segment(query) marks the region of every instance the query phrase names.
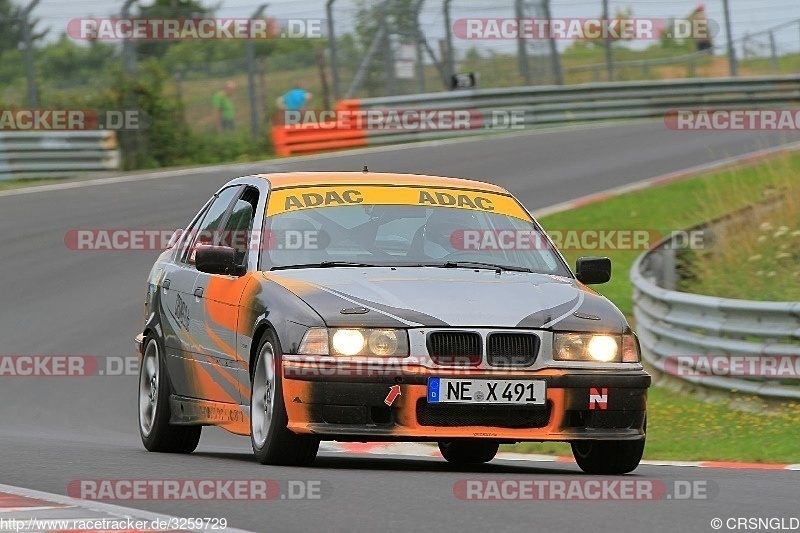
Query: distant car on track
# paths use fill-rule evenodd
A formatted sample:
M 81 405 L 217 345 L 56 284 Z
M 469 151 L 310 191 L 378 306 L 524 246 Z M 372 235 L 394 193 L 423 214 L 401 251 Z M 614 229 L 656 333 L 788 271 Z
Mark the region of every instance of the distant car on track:
M 140 435 L 149 451 L 191 453 L 197 446 L 203 425 L 215 425 L 250 438 L 256 458 L 263 464 L 304 465 L 315 460 L 320 441 L 437 441 L 445 460 L 465 464 L 491 461 L 502 443 L 533 441 L 570 441 L 577 464 L 588 473 L 621 474 L 637 468 L 645 445 L 646 397 L 651 378 L 641 367 L 638 341 L 621 311 L 586 285 L 608 282 L 612 269 L 608 258 L 581 258 L 574 274 L 539 224 L 513 196 L 500 187 L 470 180 L 412 175 L 365 173 L 291 173 L 248 176 L 230 181 L 206 203 L 185 230 L 178 231 L 151 271 L 146 292 L 144 328 L 136 340 L 141 358 L 138 401 Z

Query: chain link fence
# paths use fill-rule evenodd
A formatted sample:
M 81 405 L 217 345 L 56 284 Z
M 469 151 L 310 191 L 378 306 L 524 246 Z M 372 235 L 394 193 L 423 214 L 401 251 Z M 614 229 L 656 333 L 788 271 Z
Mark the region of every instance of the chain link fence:
M 680 78 L 729 76 L 732 70 L 743 76 L 797 73 L 800 69 L 800 18 L 761 28 L 740 28 L 728 47 L 724 20 L 716 21 L 712 45 L 700 51 L 698 40 L 661 34 L 652 39 L 574 39 L 528 38 L 511 35 L 472 39 L 463 29 L 472 20 L 501 22 L 511 20 L 634 19 L 652 3 L 599 0 L 552 2 L 548 0 L 500 0 L 490 3 L 479 0 L 314 0 L 304 3 L 277 2 L 254 12 L 256 5 L 235 0 L 222 0 L 216 9 L 203 12 L 204 17 L 227 15 L 237 8 L 240 18 L 261 17 L 275 18 L 282 29 L 291 24 L 317 25 L 321 31 L 293 38 L 246 39 L 173 41 L 155 46 L 151 42 L 81 41 L 54 28 L 47 39 L 30 39 L 37 17 L 47 17 L 33 1 L 13 14 L 28 32 L 29 47 L 22 32 L 17 46 L 0 50 L 0 104 L 1 108 L 115 107 L 138 106 L 152 98 L 152 87 L 145 86 L 147 78 L 158 77 L 158 89 L 175 103 L 170 120 L 185 120 L 189 132 L 212 136 L 222 133 L 212 102 L 215 94 L 230 85 L 236 135 L 242 138 L 265 138 L 281 96 L 295 86 L 310 92 L 310 109 L 332 109 L 340 99 L 398 95 L 455 90 L 466 87 L 492 88 Z M 125 6 L 108 3 L 109 16 L 119 17 Z M 126 1 L 131 18 L 141 14 L 134 0 Z M 676 19 L 688 19 L 692 13 L 666 11 Z M 170 0 L 163 0 L 165 15 L 169 17 Z M 113 97 L 112 91 L 125 91 L 127 97 Z

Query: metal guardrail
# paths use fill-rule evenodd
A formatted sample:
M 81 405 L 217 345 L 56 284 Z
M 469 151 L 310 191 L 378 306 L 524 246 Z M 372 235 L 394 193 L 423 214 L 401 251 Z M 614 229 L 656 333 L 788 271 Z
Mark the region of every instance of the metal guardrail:
M 800 302 L 762 302 L 721 298 L 675 291 L 677 247 L 671 237 L 637 258 L 629 275 L 634 287 L 634 315 L 644 359 L 658 370 L 699 385 L 775 398 L 800 399 L 800 380 L 703 375 L 683 375 L 675 370 L 675 356 L 747 356 L 751 357 L 790 356 L 800 357 Z M 756 206 L 691 229 L 704 231 L 706 241 L 723 238 L 726 233 L 733 234 L 745 224 L 752 224 L 761 210 L 770 208 L 773 203 Z
M 494 122 L 493 110 L 522 112 L 522 119 L 519 125 L 526 128 L 542 125 L 605 120 L 663 117 L 668 111 L 679 109 L 725 109 L 752 108 L 800 104 L 800 76 L 787 76 L 743 78 L 668 80 L 652 82 L 631 82 L 597 83 L 569 86 L 523 87 L 504 89 L 476 90 L 365 99 L 359 101 L 361 110 L 381 109 L 469 110 L 480 112 L 483 118 L 483 128 L 425 132 L 415 132 L 386 130 L 367 131 L 367 144 L 383 144 L 413 140 L 485 133 L 500 129 L 507 131 L 506 124 Z
M 116 134 L 111 131 L 37 131 L 33 132 L 7 131 L 0 133 L 0 180 L 48 178 L 64 178 L 109 171 L 118 170 L 120 162 L 120 153 L 118 149 Z
M 470 111 L 470 128 L 452 129 L 364 128 L 358 130 L 315 127 L 273 127 L 273 137 L 279 156 L 361 146 L 389 144 L 483 134 L 549 125 L 606 120 L 664 117 L 668 112 L 678 109 L 745 109 L 792 106 L 800 104 L 800 75 L 742 78 L 689 79 L 633 82 L 595 83 L 565 86 L 536 86 L 481 90 L 470 90 L 341 101 L 339 107 L 345 107 L 351 111 L 387 110 L 439 110 Z M 510 128 L 508 113 L 495 114 L 496 111 L 514 112 L 515 123 Z

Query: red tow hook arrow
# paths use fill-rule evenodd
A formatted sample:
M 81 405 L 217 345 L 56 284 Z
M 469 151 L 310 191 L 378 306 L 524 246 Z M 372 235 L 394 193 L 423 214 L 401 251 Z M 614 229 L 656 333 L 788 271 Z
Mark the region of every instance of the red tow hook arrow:
M 397 397 L 401 395 L 401 389 L 399 385 L 395 385 L 390 387 L 390 391 L 384 401 L 387 406 L 392 406 Z

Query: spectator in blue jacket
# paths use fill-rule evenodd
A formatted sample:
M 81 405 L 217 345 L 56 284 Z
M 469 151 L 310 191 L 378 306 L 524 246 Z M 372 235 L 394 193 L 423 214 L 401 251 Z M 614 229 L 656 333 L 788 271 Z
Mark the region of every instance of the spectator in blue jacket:
M 292 82 L 292 89 L 278 98 L 277 102 L 278 108 L 289 111 L 299 111 L 304 110 L 312 98 L 312 94 L 301 88 L 298 82 Z

